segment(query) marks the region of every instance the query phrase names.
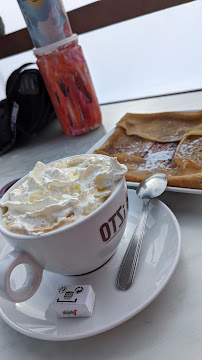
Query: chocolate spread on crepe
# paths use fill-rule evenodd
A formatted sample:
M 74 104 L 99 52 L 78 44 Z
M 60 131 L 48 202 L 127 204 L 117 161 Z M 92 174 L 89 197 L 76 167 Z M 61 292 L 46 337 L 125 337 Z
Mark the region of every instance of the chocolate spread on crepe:
M 117 157 L 119 162 L 126 165 L 128 169 L 125 180 L 139 182 L 149 175 L 155 172 L 164 172 L 168 178 L 168 185 L 171 186 L 202 189 L 202 111 L 192 113 L 184 112 L 170 112 L 147 114 L 134 114 L 128 113 L 117 123 L 117 127 L 114 132 L 101 147 L 93 152 Z

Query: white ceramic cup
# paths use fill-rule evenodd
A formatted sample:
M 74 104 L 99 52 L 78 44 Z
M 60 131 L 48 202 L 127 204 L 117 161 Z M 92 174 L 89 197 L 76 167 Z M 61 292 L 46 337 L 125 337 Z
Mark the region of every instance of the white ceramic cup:
M 126 225 L 128 208 L 127 193 L 127 187 L 124 177 L 117 184 L 115 189 L 108 199 L 97 209 L 86 217 L 71 224 L 46 233 L 41 235 L 21 235 L 10 232 L 3 227 L 2 216 L 2 211 L 0 208 L 0 230 L 7 242 L 13 246 L 14 250 L 3 258 L 0 262 L 0 296 L 8 300 L 15 302 L 20 302 L 25 301 L 34 295 L 40 285 L 44 269 L 53 272 L 65 275 L 80 275 L 95 270 L 107 262 L 117 249 L 125 229 Z M 12 290 L 10 283 L 10 277 L 13 269 L 20 264 L 25 264 L 27 272 L 26 280 L 22 287 L 16 290 Z M 3 197 L 2 200 L 6 200 L 10 191 L 19 186 L 27 178 L 25 176 L 10 188 Z

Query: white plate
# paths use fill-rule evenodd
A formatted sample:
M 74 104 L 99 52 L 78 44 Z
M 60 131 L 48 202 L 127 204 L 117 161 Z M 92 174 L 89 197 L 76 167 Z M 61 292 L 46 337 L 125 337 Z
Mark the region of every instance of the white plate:
M 166 191 L 179 192 L 183 193 L 198 194 L 202 194 L 202 190 L 198 189 L 183 188 L 179 187 L 175 187 L 167 186 Z M 112 135 L 115 130 L 115 128 L 113 128 L 110 132 L 105 135 L 95 144 L 86 152 L 90 154 L 92 153 L 103 145 L 106 140 Z M 136 187 L 140 184 L 137 182 L 132 182 L 131 186 Z M 128 185 L 130 185 L 130 182 L 128 182 Z
M 116 253 L 106 264 L 99 269 L 86 275 L 78 276 L 62 276 L 44 271 L 43 280 L 36 294 L 28 301 L 21 303 L 12 303 L 0 298 L 0 314 L 7 324 L 23 334 L 36 338 L 56 341 L 77 339 L 91 336 L 108 330 L 126 321 L 141 311 L 156 298 L 165 286 L 171 277 L 176 267 L 180 254 L 181 240 L 180 229 L 177 221 L 174 215 L 168 207 L 160 201 L 156 199 L 151 201 L 150 206 L 150 213 L 148 217 L 146 234 L 143 243 L 134 284 L 128 291 L 120 291 L 115 286 L 116 275 L 124 253 L 129 240 L 130 239 L 142 207 L 142 202 L 136 195 L 135 190 L 129 190 L 129 212 L 127 226 L 123 237 Z M 88 284 L 92 286 L 95 292 L 96 297 L 94 311 L 92 317 L 88 318 L 73 318 L 58 319 L 55 314 L 52 305 L 57 289 L 62 284 Z M 24 266 L 20 265 L 14 272 L 12 280 L 12 286 L 17 287 L 21 285 L 24 274 Z M 2 252 L 1 257 L 11 250 L 10 244 Z

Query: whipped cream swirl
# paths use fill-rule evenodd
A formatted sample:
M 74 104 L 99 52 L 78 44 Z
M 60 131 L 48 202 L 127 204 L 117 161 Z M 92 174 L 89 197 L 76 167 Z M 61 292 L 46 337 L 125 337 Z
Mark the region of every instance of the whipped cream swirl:
M 10 192 L 7 200 L 1 202 L 0 205 L 3 209 L 3 224 L 7 230 L 20 234 L 36 235 L 42 234 L 68 224 L 75 222 L 91 213 L 106 201 L 116 186 L 116 182 L 124 176 L 127 170 L 126 166 L 119 163 L 116 158 L 95 154 L 63 159 L 47 165 L 41 162 L 37 162 L 34 168 L 28 175 L 24 182 Z

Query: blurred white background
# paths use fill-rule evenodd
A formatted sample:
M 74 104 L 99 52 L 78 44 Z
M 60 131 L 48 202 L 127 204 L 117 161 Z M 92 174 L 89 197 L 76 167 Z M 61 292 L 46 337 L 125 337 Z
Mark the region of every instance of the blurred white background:
M 201 45 L 202 23 L 201 19 L 202 9 L 202 1 L 195 1 L 167 9 L 126 21 L 84 34 L 79 36 L 79 42 L 83 48 L 90 70 L 100 104 L 124 100 L 135 99 L 165 94 L 169 94 L 194 90 L 202 89 L 202 49 Z M 5 84 L 10 73 L 26 62 L 36 62 L 32 50 L 0 60 L 0 100 L 5 97 Z M 1 1 L 0 8 L 1 14 L 5 23 L 7 33 L 16 30 L 25 26 L 23 18 L 16 0 L 9 0 L 9 2 Z M 86 0 L 63 0 L 67 11 L 76 7 L 82 6 L 91 2 Z

